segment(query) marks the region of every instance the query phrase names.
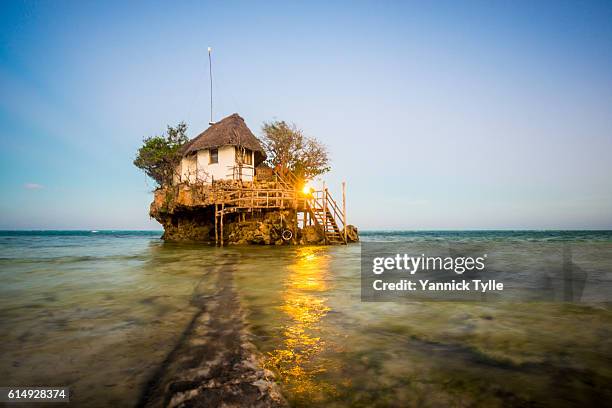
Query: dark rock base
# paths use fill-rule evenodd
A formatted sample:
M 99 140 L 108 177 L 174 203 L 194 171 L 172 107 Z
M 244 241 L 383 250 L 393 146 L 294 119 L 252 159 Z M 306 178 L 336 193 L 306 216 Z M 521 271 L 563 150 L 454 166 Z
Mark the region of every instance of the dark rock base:
M 276 210 L 274 211 L 260 211 L 245 213 L 230 213 L 224 216 L 223 241 L 224 245 L 315 245 L 324 244 L 324 238 L 320 227 L 312 225 L 301 228 L 296 227 L 297 223 L 297 212 L 293 210 Z M 209 207 L 195 209 L 191 208 L 175 208 L 172 213 L 155 211 L 150 214 L 165 228 L 162 237 L 165 241 L 190 242 L 202 242 L 210 244 L 215 244 L 214 208 Z M 355 242 L 359 240 L 357 229 L 351 225 L 347 225 L 347 242 Z

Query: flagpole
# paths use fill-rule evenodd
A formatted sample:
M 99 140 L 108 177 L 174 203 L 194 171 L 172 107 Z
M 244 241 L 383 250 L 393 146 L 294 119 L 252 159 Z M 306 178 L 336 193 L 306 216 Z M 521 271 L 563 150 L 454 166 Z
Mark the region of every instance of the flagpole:
M 210 86 L 210 120 L 209 125 L 210 125 L 214 124 L 213 119 L 213 90 L 212 69 L 212 61 L 211 56 L 212 48 L 208 47 L 209 70 Z

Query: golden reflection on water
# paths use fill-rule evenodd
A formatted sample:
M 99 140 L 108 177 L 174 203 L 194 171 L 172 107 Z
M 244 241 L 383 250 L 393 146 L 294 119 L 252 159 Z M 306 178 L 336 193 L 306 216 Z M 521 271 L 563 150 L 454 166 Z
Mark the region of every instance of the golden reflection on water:
M 326 342 L 319 336 L 321 321 L 331 309 L 327 306 L 325 294 L 328 289 L 327 278 L 329 271 L 329 261 L 327 251 L 321 248 L 304 248 L 298 249 L 296 262 L 289 267 L 289 273 L 284 284 L 283 304 L 280 308 L 287 317 L 287 323 L 283 330 L 284 339 L 281 347 L 268 354 L 265 365 L 279 374 L 281 382 L 289 389 L 292 396 L 298 400 L 316 401 L 321 392 L 330 392 L 329 385 L 317 380 L 317 376 L 326 371 L 325 362 L 315 358 L 326 349 Z

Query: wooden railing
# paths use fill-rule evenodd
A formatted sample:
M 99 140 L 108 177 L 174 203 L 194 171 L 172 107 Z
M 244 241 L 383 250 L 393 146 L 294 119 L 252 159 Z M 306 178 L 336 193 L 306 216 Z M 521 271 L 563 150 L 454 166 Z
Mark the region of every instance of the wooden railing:
M 290 170 L 283 166 L 278 166 L 273 169 L 275 175 L 276 175 L 279 182 L 288 188 L 296 189 L 300 189 L 300 185 L 301 183 L 299 178 Z
M 225 177 L 235 180 L 252 180 L 255 175 L 255 170 L 254 166 L 250 165 L 245 165 L 239 166 L 228 166 L 228 173 Z
M 282 208 L 293 208 L 297 209 L 303 202 L 303 198 L 299 197 L 296 191 L 283 189 L 263 189 L 244 188 L 232 190 L 219 190 L 214 192 L 213 202 L 242 209 Z

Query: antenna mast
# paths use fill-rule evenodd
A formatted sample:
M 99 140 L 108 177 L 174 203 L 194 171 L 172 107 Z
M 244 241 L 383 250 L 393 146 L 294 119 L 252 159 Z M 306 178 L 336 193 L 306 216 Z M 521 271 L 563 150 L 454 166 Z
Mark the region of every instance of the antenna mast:
M 212 69 L 212 61 L 211 56 L 212 48 L 208 47 L 209 70 L 210 86 L 210 120 L 209 125 L 213 125 L 214 124 L 213 119 L 213 90 Z

